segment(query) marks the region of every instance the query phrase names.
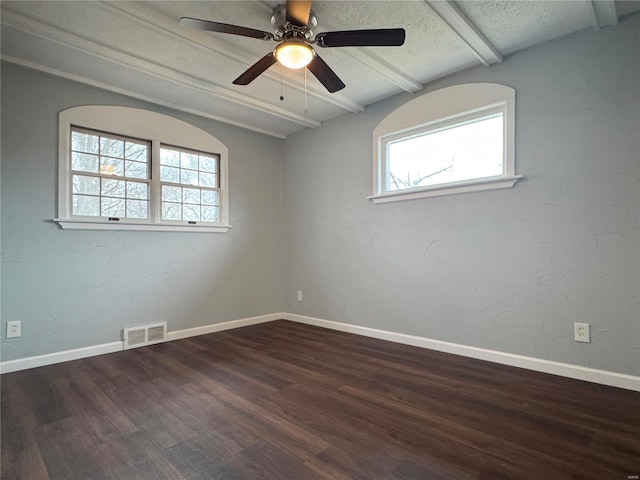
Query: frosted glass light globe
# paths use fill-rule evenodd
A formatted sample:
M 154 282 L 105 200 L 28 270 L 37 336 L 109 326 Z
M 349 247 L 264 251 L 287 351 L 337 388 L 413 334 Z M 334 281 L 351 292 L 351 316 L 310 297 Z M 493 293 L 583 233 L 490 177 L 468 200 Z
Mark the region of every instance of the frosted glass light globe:
M 314 56 L 313 49 L 307 44 L 295 42 L 285 42 L 276 47 L 274 54 L 277 60 L 280 63 L 284 66 L 291 69 L 299 69 L 308 65 L 312 60 Z

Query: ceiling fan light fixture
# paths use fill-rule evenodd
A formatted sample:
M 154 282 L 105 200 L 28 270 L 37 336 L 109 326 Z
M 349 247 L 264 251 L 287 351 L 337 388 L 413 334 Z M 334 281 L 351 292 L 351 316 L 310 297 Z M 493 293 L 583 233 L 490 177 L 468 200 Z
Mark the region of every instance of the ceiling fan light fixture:
M 316 16 L 311 7 L 313 0 L 286 0 L 284 4 L 275 7 L 270 21 L 274 28 L 274 33 L 236 25 L 188 17 L 183 17 L 179 20 L 181 25 L 199 30 L 240 36 L 268 41 L 278 42 L 276 48 L 265 55 L 233 81 L 233 85 L 248 85 L 277 62 L 283 67 L 294 70 L 307 68 L 312 75 L 316 77 L 330 94 L 345 88 L 345 84 L 318 54 L 312 46 L 321 48 L 344 47 L 375 47 L 400 46 L 404 44 L 406 33 L 403 28 L 367 29 L 321 32 L 313 38 L 313 31 L 318 24 Z M 305 86 L 307 77 L 305 69 Z
M 296 41 L 286 41 L 277 46 L 274 52 L 277 61 L 287 68 L 292 69 L 299 69 L 307 66 L 314 58 L 315 54 L 312 48 L 308 45 L 304 43 Z

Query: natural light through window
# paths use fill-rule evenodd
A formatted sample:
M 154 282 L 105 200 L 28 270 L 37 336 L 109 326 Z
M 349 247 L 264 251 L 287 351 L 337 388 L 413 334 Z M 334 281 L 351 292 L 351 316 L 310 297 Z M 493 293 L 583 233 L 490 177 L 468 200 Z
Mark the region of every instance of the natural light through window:
M 503 137 L 503 113 L 498 113 L 464 122 L 420 133 L 409 137 L 387 142 L 388 171 L 386 191 L 395 191 L 458 182 L 473 179 L 501 176 L 504 170 Z
M 427 93 L 408 102 L 391 112 L 378 124 L 373 133 L 373 194 L 368 198 L 376 204 L 456 194 L 511 188 L 522 177 L 515 172 L 515 90 L 505 85 L 486 83 L 456 85 Z
M 114 230 L 220 233 L 229 231 L 228 148 L 215 136 L 184 121 L 152 111 L 127 107 L 98 105 L 86 105 L 63 110 L 59 115 L 58 188 L 58 217 L 54 219 L 63 229 L 88 230 Z
M 73 128 L 71 141 L 72 197 L 72 213 L 77 216 L 130 218 L 143 219 L 149 218 L 149 181 L 150 143 L 134 139 L 92 131 Z
M 162 219 L 174 221 L 192 221 L 215 222 L 219 221 L 219 205 L 218 180 L 219 160 L 218 156 L 192 151 L 183 150 L 172 147 L 161 147 L 160 152 L 160 177 L 162 184 Z

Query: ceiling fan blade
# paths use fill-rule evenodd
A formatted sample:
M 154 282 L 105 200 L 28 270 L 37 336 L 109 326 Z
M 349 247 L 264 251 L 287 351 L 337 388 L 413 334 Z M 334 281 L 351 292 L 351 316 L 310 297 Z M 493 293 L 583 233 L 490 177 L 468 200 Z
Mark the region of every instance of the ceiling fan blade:
M 406 34 L 404 28 L 394 28 L 392 29 L 378 29 L 322 32 L 316 36 L 316 44 L 321 47 L 336 47 L 359 46 L 400 46 L 404 44 Z
M 286 0 L 286 20 L 290 22 L 292 25 L 296 25 L 302 27 L 307 26 L 311 10 L 312 0 Z
M 344 88 L 345 84 L 340 79 L 324 60 L 316 54 L 311 62 L 306 66 L 309 70 L 325 87 L 331 94 Z
M 248 85 L 271 66 L 276 63 L 276 59 L 272 52 L 270 52 L 253 65 L 242 74 L 235 80 L 234 79 L 233 84 L 240 85 Z
M 223 33 L 267 40 L 273 39 L 273 35 L 271 33 L 255 29 L 217 22 L 186 17 L 183 17 L 179 19 L 181 25 L 193 29 Z

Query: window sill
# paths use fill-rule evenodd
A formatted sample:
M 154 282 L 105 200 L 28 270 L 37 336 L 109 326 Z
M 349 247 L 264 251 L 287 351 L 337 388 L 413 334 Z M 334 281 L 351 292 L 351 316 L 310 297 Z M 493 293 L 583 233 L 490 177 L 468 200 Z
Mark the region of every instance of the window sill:
M 387 192 L 383 194 L 373 195 L 366 198 L 372 201 L 376 204 L 410 200 L 433 197 L 466 193 L 511 188 L 523 177 L 521 175 L 501 177 L 451 184 L 394 192 Z
M 154 231 L 177 232 L 204 233 L 225 233 L 232 227 L 228 225 L 212 226 L 197 225 L 170 225 L 164 224 L 134 223 L 130 222 L 124 223 L 116 223 L 96 222 L 80 220 L 62 219 L 57 218 L 52 220 L 59 224 L 62 229 L 69 230 L 109 230 L 132 231 Z

